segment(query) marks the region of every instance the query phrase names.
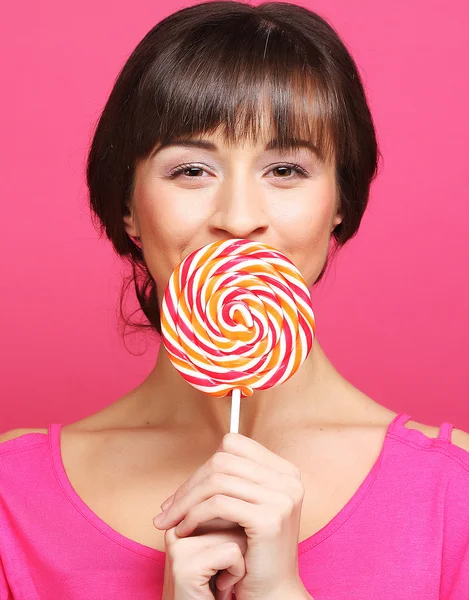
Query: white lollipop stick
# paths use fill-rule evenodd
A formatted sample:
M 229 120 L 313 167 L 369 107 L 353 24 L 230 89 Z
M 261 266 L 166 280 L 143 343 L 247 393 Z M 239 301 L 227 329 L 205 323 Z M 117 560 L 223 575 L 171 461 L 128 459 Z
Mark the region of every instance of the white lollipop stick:
M 239 424 L 240 408 L 241 390 L 237 388 L 232 390 L 231 416 L 230 419 L 230 432 L 239 433 Z

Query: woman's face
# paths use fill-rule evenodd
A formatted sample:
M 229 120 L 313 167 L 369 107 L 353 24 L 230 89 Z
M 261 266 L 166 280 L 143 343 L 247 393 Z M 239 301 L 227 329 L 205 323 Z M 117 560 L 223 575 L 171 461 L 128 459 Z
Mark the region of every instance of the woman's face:
M 314 148 L 302 147 L 281 152 L 268 146 L 269 138 L 255 145 L 249 141 L 242 146 L 228 147 L 220 135 L 205 135 L 200 138 L 211 147 L 185 146 L 182 142 L 159 149 L 155 154 L 138 165 L 130 216 L 124 217 L 127 234 L 140 237 L 147 266 L 156 283 L 160 301 L 172 271 L 191 252 L 209 243 L 223 239 L 242 238 L 269 244 L 290 258 L 301 272 L 309 287 L 315 282 L 326 262 L 332 230 L 343 220 L 339 214 L 334 165 L 323 163 L 315 153 Z

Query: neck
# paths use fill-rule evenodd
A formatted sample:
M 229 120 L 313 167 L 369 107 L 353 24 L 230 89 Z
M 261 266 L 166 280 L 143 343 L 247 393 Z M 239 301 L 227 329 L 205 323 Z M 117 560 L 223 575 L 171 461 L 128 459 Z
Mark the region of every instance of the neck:
M 346 382 L 335 369 L 324 353 L 316 337 L 311 351 L 307 359 L 294 376 L 281 385 L 267 390 L 255 391 L 252 396 L 241 399 L 239 433 L 255 439 L 266 432 L 280 426 L 293 426 L 307 422 L 321 422 L 335 420 L 341 409 L 338 408 Z M 220 398 L 215 398 L 202 393 L 187 383 L 171 364 L 163 344 L 161 344 L 155 366 L 145 381 L 139 387 L 139 413 L 147 424 L 186 434 L 202 432 L 206 435 L 221 437 L 230 430 L 231 395 Z

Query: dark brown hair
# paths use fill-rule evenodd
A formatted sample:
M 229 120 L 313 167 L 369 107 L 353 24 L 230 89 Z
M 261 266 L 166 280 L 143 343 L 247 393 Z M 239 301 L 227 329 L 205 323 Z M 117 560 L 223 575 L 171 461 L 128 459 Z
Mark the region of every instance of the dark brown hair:
M 231 0 L 205 2 L 184 8 L 166 17 L 148 32 L 129 57 L 118 76 L 94 131 L 87 164 L 87 182 L 92 213 L 102 235 L 106 234 L 118 254 L 131 263 L 132 275 L 123 285 L 120 302 L 120 315 L 127 324 L 160 332 L 159 309 L 155 283 L 147 268 L 141 249 L 125 231 L 123 217 L 128 213 L 133 194 L 135 166 L 159 145 L 176 138 L 211 133 L 223 125 L 226 143 L 236 143 L 248 137 L 257 139 L 265 115 L 281 145 L 290 138 L 313 140 L 325 161 L 334 160 L 342 222 L 332 231 L 336 249 L 342 246 L 356 234 L 368 202 L 370 184 L 377 174 L 379 153 L 374 126 L 359 73 L 352 57 L 332 26 L 316 13 L 298 5 L 284 2 L 267 2 L 256 6 Z M 122 308 L 126 287 L 132 283 L 147 322 L 126 322 Z M 316 283 L 321 279 L 328 265 L 327 261 Z

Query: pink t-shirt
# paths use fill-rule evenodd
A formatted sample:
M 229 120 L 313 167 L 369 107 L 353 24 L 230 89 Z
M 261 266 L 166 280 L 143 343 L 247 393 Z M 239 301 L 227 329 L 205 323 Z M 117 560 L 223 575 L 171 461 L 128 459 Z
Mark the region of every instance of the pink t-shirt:
M 315 600 L 469 600 L 469 453 L 451 442 L 451 424 L 443 423 L 438 439 L 431 439 L 419 431 L 404 427 L 410 416 L 401 412 L 389 426 L 380 455 L 357 491 L 337 515 L 319 531 L 298 545 L 299 574 L 306 588 Z M 52 424 L 48 434 L 30 433 L 0 444 L 0 600 L 159 600 L 162 594 L 165 554 L 129 539 L 114 530 L 89 509 L 73 489 L 63 466 L 60 449 L 60 424 Z

